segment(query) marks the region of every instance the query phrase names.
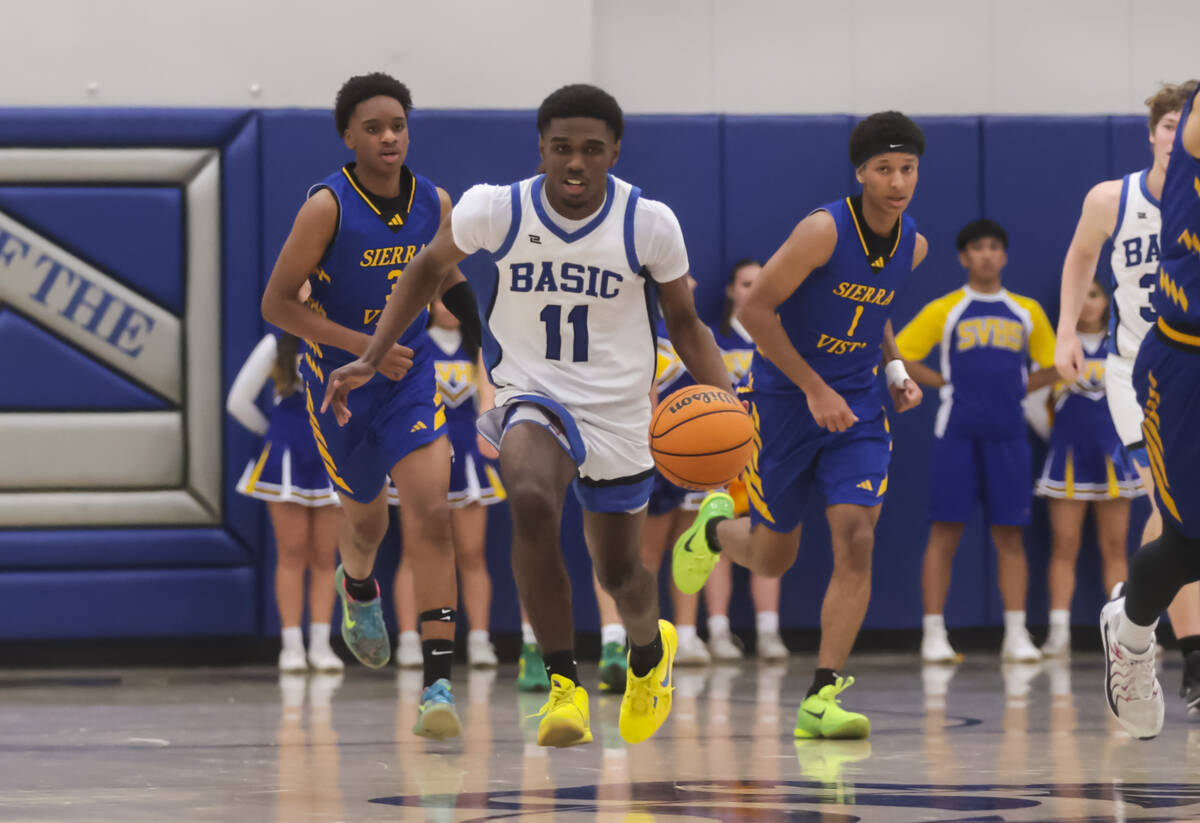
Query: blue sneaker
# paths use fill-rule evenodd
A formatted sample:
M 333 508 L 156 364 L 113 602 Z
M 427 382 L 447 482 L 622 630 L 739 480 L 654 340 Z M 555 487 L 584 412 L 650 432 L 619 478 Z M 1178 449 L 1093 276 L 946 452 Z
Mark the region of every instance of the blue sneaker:
M 357 659 L 369 668 L 380 668 L 388 664 L 391 652 L 390 642 L 383 616 L 378 587 L 376 582 L 376 597 L 369 601 L 357 601 L 350 597 L 345 589 L 345 574 L 343 566 L 339 565 L 335 575 L 335 587 L 342 604 L 341 634 L 345 644 Z
M 456 710 L 450 682 L 444 678 L 437 680 L 423 691 L 417 719 L 412 731 L 419 736 L 435 740 L 442 740 L 461 735 L 461 723 Z

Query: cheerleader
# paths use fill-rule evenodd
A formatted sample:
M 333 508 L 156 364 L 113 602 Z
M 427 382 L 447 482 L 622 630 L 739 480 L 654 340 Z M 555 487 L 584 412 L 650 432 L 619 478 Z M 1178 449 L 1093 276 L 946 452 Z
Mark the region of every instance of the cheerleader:
M 433 342 L 437 385 L 445 408 L 447 429 L 453 452 L 449 495 L 454 549 L 461 591 L 460 599 L 470 626 L 467 641 L 468 662 L 471 667 L 495 667 L 498 661 L 490 639 L 489 626 L 492 590 L 485 557 L 487 507 L 506 499 L 492 447 L 476 434 L 475 421 L 480 410 L 493 407 L 493 388 L 479 367 L 479 341 L 464 340 L 458 319 L 438 300 L 431 305 L 430 324 L 426 331 Z M 397 618 L 401 628 L 396 663 L 402 667 L 422 666 L 422 650 L 418 633 L 413 574 L 404 553 L 395 580 Z M 389 487 L 389 503 L 398 503 L 393 490 Z
M 277 665 L 283 673 L 309 669 L 341 672 L 345 665 L 330 647 L 330 623 L 335 597 L 334 576 L 341 511 L 313 437 L 298 367 L 298 338 L 289 334 L 267 335 L 259 342 L 235 378 L 227 402 L 227 410 L 243 427 L 264 438 L 260 454 L 248 463 L 237 485 L 237 492 L 266 502 L 275 535 L 277 554 L 275 592 L 282 632 L 282 648 Z M 269 378 L 274 382 L 274 404 L 268 421 L 254 402 Z M 300 624 L 304 607 L 304 577 L 308 571 L 309 648 L 306 656 Z
M 1070 607 L 1075 585 L 1075 569 L 1084 520 L 1089 505 L 1093 508 L 1101 554 L 1105 592 L 1127 577 L 1126 548 L 1131 499 L 1145 494 L 1136 470 L 1115 429 L 1105 397 L 1106 324 L 1108 297 L 1095 281 L 1088 290 L 1077 327 L 1087 363 L 1074 385 L 1057 387 L 1046 462 L 1034 492 L 1048 499 L 1053 544 L 1049 570 L 1050 610 L 1050 633 L 1041 651 L 1046 658 L 1070 654 Z
M 755 346 L 748 333 L 735 317 L 762 268 L 760 263 L 752 259 L 742 259 L 733 265 L 726 289 L 726 299 L 721 323 L 711 329 L 736 387 L 747 378 Z M 708 611 L 709 649 L 717 660 L 731 660 L 741 658 L 742 652 L 735 637 L 731 634 L 728 613 L 732 592 L 732 563 L 717 563 L 705 587 L 706 606 Z M 785 660 L 790 653 L 779 635 L 780 579 L 750 574 L 750 590 L 756 614 L 756 654 L 766 660 Z M 735 513 L 739 516 L 748 512 L 748 501 L 743 483 L 738 479 L 732 483 L 729 491 L 735 502 Z M 702 494 L 688 500 L 688 505 L 698 508 Z

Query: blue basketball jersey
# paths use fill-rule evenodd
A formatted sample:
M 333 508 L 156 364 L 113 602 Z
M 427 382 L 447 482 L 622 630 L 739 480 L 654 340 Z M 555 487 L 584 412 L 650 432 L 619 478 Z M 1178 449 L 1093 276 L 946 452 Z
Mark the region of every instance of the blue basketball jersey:
M 405 267 L 434 236 L 440 224 L 441 204 L 434 184 L 422 176 L 403 170 L 402 191 L 409 194 L 408 207 L 390 215 L 381 210 L 353 176 L 353 164 L 348 164 L 312 187 L 309 196 L 325 188 L 334 195 L 339 207 L 338 226 L 333 239 L 309 281 L 312 287 L 309 306 L 337 324 L 368 335 L 372 334 L 395 282 L 403 273 Z M 325 373 L 355 359 L 356 355 L 325 345 L 309 342 L 306 363 L 315 373 Z M 427 313 L 425 309 L 397 342 L 409 346 L 427 325 Z
M 831 388 L 842 394 L 858 394 L 856 405 L 863 409 L 879 406 L 877 370 L 881 360 L 880 348 L 885 323 L 889 319 L 897 293 L 903 288 L 912 270 L 916 232 L 914 219 L 904 214 L 891 258 L 880 269 L 874 269 L 868 258 L 864 231 L 853 212 L 849 197 L 820 207 L 834 218 L 837 230 L 837 242 L 828 263 L 813 270 L 807 278 L 776 310 L 794 348 Z M 799 392 L 798 387 L 779 368 L 757 352 L 753 357 L 751 387 L 758 392 Z
M 1195 95 L 1191 96 L 1183 108 L 1164 182 L 1162 201 L 1162 258 L 1157 285 L 1152 298 L 1152 305 L 1161 322 L 1174 329 L 1185 330 L 1188 344 L 1198 345 L 1200 332 L 1200 160 L 1189 154 L 1183 145 L 1184 126 L 1193 109 Z

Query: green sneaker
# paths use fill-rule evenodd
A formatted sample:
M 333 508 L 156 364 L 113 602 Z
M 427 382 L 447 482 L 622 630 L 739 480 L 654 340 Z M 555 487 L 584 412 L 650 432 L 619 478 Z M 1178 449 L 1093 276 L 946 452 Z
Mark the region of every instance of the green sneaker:
M 381 668 L 388 663 L 391 653 L 390 639 L 384 621 L 378 587 L 376 582 L 376 596 L 370 601 L 357 601 L 350 597 L 345 589 L 345 573 L 342 565 L 338 565 L 335 575 L 335 586 L 342 605 L 342 620 L 341 629 L 342 637 L 349 649 L 358 660 L 370 668 Z
M 517 687 L 520 692 L 536 692 L 549 691 L 550 683 L 538 645 L 534 644 L 523 644 L 518 663 L 518 674 Z
M 704 499 L 693 523 L 678 539 L 674 545 L 672 569 L 675 586 L 685 594 L 695 594 L 703 588 L 720 555 L 711 551 L 706 538 L 706 525 L 714 518 L 732 518 L 734 514 L 734 502 L 731 496 L 724 492 L 711 492 Z
M 835 683 L 821 688 L 818 694 L 808 696 L 802 703 L 798 713 L 793 737 L 803 739 L 821 738 L 832 739 L 866 739 L 870 733 L 870 722 L 864 715 L 844 710 L 840 706 L 836 696 L 854 683 L 854 677 L 843 678 L 838 677 Z
M 599 690 L 608 693 L 624 693 L 627 679 L 627 647 L 622 643 L 610 642 L 603 645 L 599 668 Z

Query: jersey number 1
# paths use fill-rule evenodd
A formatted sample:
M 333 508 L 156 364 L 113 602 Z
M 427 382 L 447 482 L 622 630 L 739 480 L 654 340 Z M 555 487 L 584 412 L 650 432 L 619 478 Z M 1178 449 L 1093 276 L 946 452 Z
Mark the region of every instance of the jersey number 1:
M 853 337 L 855 331 L 864 310 L 864 308 L 861 304 L 856 306 L 853 319 L 847 331 L 847 337 Z
M 546 328 L 546 360 L 561 360 L 562 337 L 561 332 L 562 307 L 558 305 L 546 305 L 539 316 Z M 573 330 L 573 345 L 572 358 L 573 362 L 587 362 L 588 355 L 587 305 L 578 305 L 571 308 L 566 318 Z

